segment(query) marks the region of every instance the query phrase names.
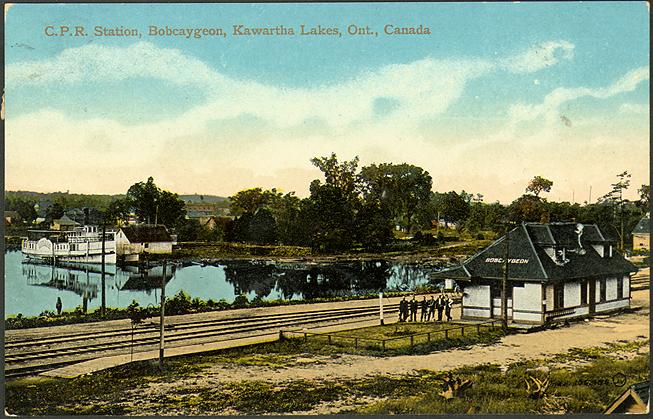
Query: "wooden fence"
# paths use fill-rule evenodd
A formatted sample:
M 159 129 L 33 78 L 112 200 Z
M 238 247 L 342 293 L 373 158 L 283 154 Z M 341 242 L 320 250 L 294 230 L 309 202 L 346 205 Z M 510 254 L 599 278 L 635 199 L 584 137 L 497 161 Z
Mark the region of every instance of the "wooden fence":
M 321 340 L 323 337 L 325 343 L 330 345 L 335 344 L 338 340 L 348 342 L 353 342 L 353 346 L 356 348 L 360 347 L 377 348 L 383 351 L 387 349 L 392 349 L 393 343 L 400 343 L 401 340 L 406 340 L 412 349 L 417 344 L 430 342 L 435 338 L 451 339 L 458 333 L 462 337 L 471 330 L 480 335 L 482 326 L 495 331 L 495 327 L 496 319 L 484 322 L 471 324 L 459 324 L 453 327 L 438 330 L 382 339 L 342 335 L 338 332 L 323 333 L 294 330 L 279 330 L 279 340 L 292 336 L 298 336 L 307 342 L 310 336 Z M 396 347 L 401 347 L 404 345 L 399 345 Z M 368 342 L 367 346 L 364 342 Z

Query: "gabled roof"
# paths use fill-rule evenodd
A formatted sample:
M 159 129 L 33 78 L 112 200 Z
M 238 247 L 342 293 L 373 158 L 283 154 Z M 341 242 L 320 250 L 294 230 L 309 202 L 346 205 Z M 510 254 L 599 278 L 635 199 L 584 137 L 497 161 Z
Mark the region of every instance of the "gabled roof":
M 80 224 L 71 219 L 66 215 L 65 214 L 59 219 L 52 220 L 54 221 L 52 222 L 60 225 L 78 225 Z
M 596 225 L 582 225 L 581 229 L 577 223 L 557 223 L 543 224 L 525 223 L 508 232 L 508 276 L 510 280 L 524 280 L 544 282 L 611 275 L 619 275 L 637 271 L 636 267 L 629 262 L 613 248 L 612 257 L 602 257 L 592 245 L 610 245 L 611 242 L 605 239 Z M 485 249 L 467 260 L 460 266 L 432 274 L 431 279 L 440 279 L 449 278 L 462 280 L 476 278 L 501 279 L 504 275 L 504 259 L 506 252 L 506 236 L 503 236 Z M 557 263 L 548 254 L 564 249 L 564 263 Z
M 120 229 L 131 243 L 141 243 L 164 242 L 172 242 L 172 239 L 168 231 L 164 225 L 156 225 L 143 224 L 139 225 L 131 225 L 123 227 Z
M 634 234 L 650 234 L 650 218 L 648 214 L 647 215 L 647 216 L 641 219 L 635 227 L 633 231 L 631 232 Z
M 650 382 L 648 381 L 638 383 L 634 384 L 629 387 L 606 409 L 605 414 L 620 413 L 647 413 L 648 409 L 650 393 Z

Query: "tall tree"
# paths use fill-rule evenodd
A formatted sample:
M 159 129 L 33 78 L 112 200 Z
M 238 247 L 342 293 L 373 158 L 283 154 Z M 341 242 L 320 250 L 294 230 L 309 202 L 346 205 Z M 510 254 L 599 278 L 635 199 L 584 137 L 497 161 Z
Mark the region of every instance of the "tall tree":
M 139 182 L 133 185 L 128 189 L 126 197 L 128 204 L 139 218 L 141 222 L 163 224 L 170 228 L 183 221 L 186 214 L 184 202 L 174 193 L 160 189 L 154 182 L 153 178 L 149 177 L 147 182 Z
M 624 227 L 625 226 L 626 210 L 625 212 L 627 201 L 623 197 L 623 193 L 629 188 L 631 175 L 627 170 L 617 175 L 617 181 L 611 185 L 612 189 L 605 195 L 599 198 L 599 203 L 607 204 L 612 206 L 617 220 L 618 220 L 618 226 L 613 225 L 619 237 L 619 249 L 623 252 L 625 245 L 625 235 L 626 235 Z
M 351 161 L 346 161 L 339 163 L 336 154 L 332 153 L 329 157 L 316 157 L 311 159 L 311 163 L 322 171 L 325 177 L 326 184 L 336 188 L 340 189 L 344 198 L 351 201 L 355 200 L 358 194 L 357 171 L 359 160 L 358 156 L 354 157 Z
M 408 231 L 411 230 L 413 218 L 419 205 L 428 201 L 432 187 L 432 179 L 428 172 L 419 167 L 404 163 L 397 165 L 389 163 L 377 165 L 373 164 L 362 168 L 360 176 L 361 184 L 366 199 L 376 199 L 384 202 L 394 218 L 399 219 L 404 219 Z
M 526 193 L 527 192 L 533 193 L 537 198 L 541 192 L 550 192 L 552 185 L 553 187 L 553 182 L 540 176 L 535 176 L 529 183 L 526 189 Z

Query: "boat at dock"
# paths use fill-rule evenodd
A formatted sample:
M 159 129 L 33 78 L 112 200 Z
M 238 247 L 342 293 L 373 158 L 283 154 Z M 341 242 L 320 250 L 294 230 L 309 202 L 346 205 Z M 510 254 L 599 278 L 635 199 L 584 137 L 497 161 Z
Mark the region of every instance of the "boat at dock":
M 23 239 L 21 245 L 22 253 L 30 259 L 52 262 L 89 263 L 102 263 L 103 245 L 104 240 L 104 263 L 109 264 L 116 264 L 116 248 L 115 231 L 107 231 L 103 234 L 96 226 L 76 227 L 70 231 L 48 230 L 28 230 L 28 237 Z

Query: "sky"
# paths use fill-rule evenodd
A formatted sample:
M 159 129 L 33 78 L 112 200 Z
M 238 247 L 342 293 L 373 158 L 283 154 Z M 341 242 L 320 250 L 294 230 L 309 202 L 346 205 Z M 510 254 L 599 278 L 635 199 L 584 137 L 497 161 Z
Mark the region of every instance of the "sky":
M 464 191 L 483 194 L 486 202 L 508 203 L 520 196 L 531 178 L 538 175 L 554 181 L 547 199 L 582 203 L 607 193 L 618 174 L 626 170 L 632 174 L 629 198 L 636 199 L 638 186 L 649 183 L 649 14 L 646 2 L 545 3 L 208 4 L 18 4 L 5 11 L 5 190 L 118 194 L 152 175 L 158 186 L 180 194 L 196 193 L 229 196 L 245 188 L 272 188 L 306 197 L 310 181 L 322 176 L 309 159 L 336 153 L 340 161 L 359 157 L 361 166 L 376 163 L 410 163 L 431 173 L 434 191 Z M 150 36 L 149 27 L 224 29 L 226 36 Z M 233 36 L 233 26 L 294 28 L 293 36 Z M 93 36 L 95 26 L 136 29 L 139 36 Z M 385 26 L 430 28 L 430 35 L 386 35 Z M 342 36 L 299 35 L 300 27 L 338 28 Z M 372 35 L 348 35 L 351 27 L 368 28 Z M 69 26 L 71 33 L 47 37 L 62 26 Z M 75 26 L 83 26 L 88 36 L 72 36 Z

